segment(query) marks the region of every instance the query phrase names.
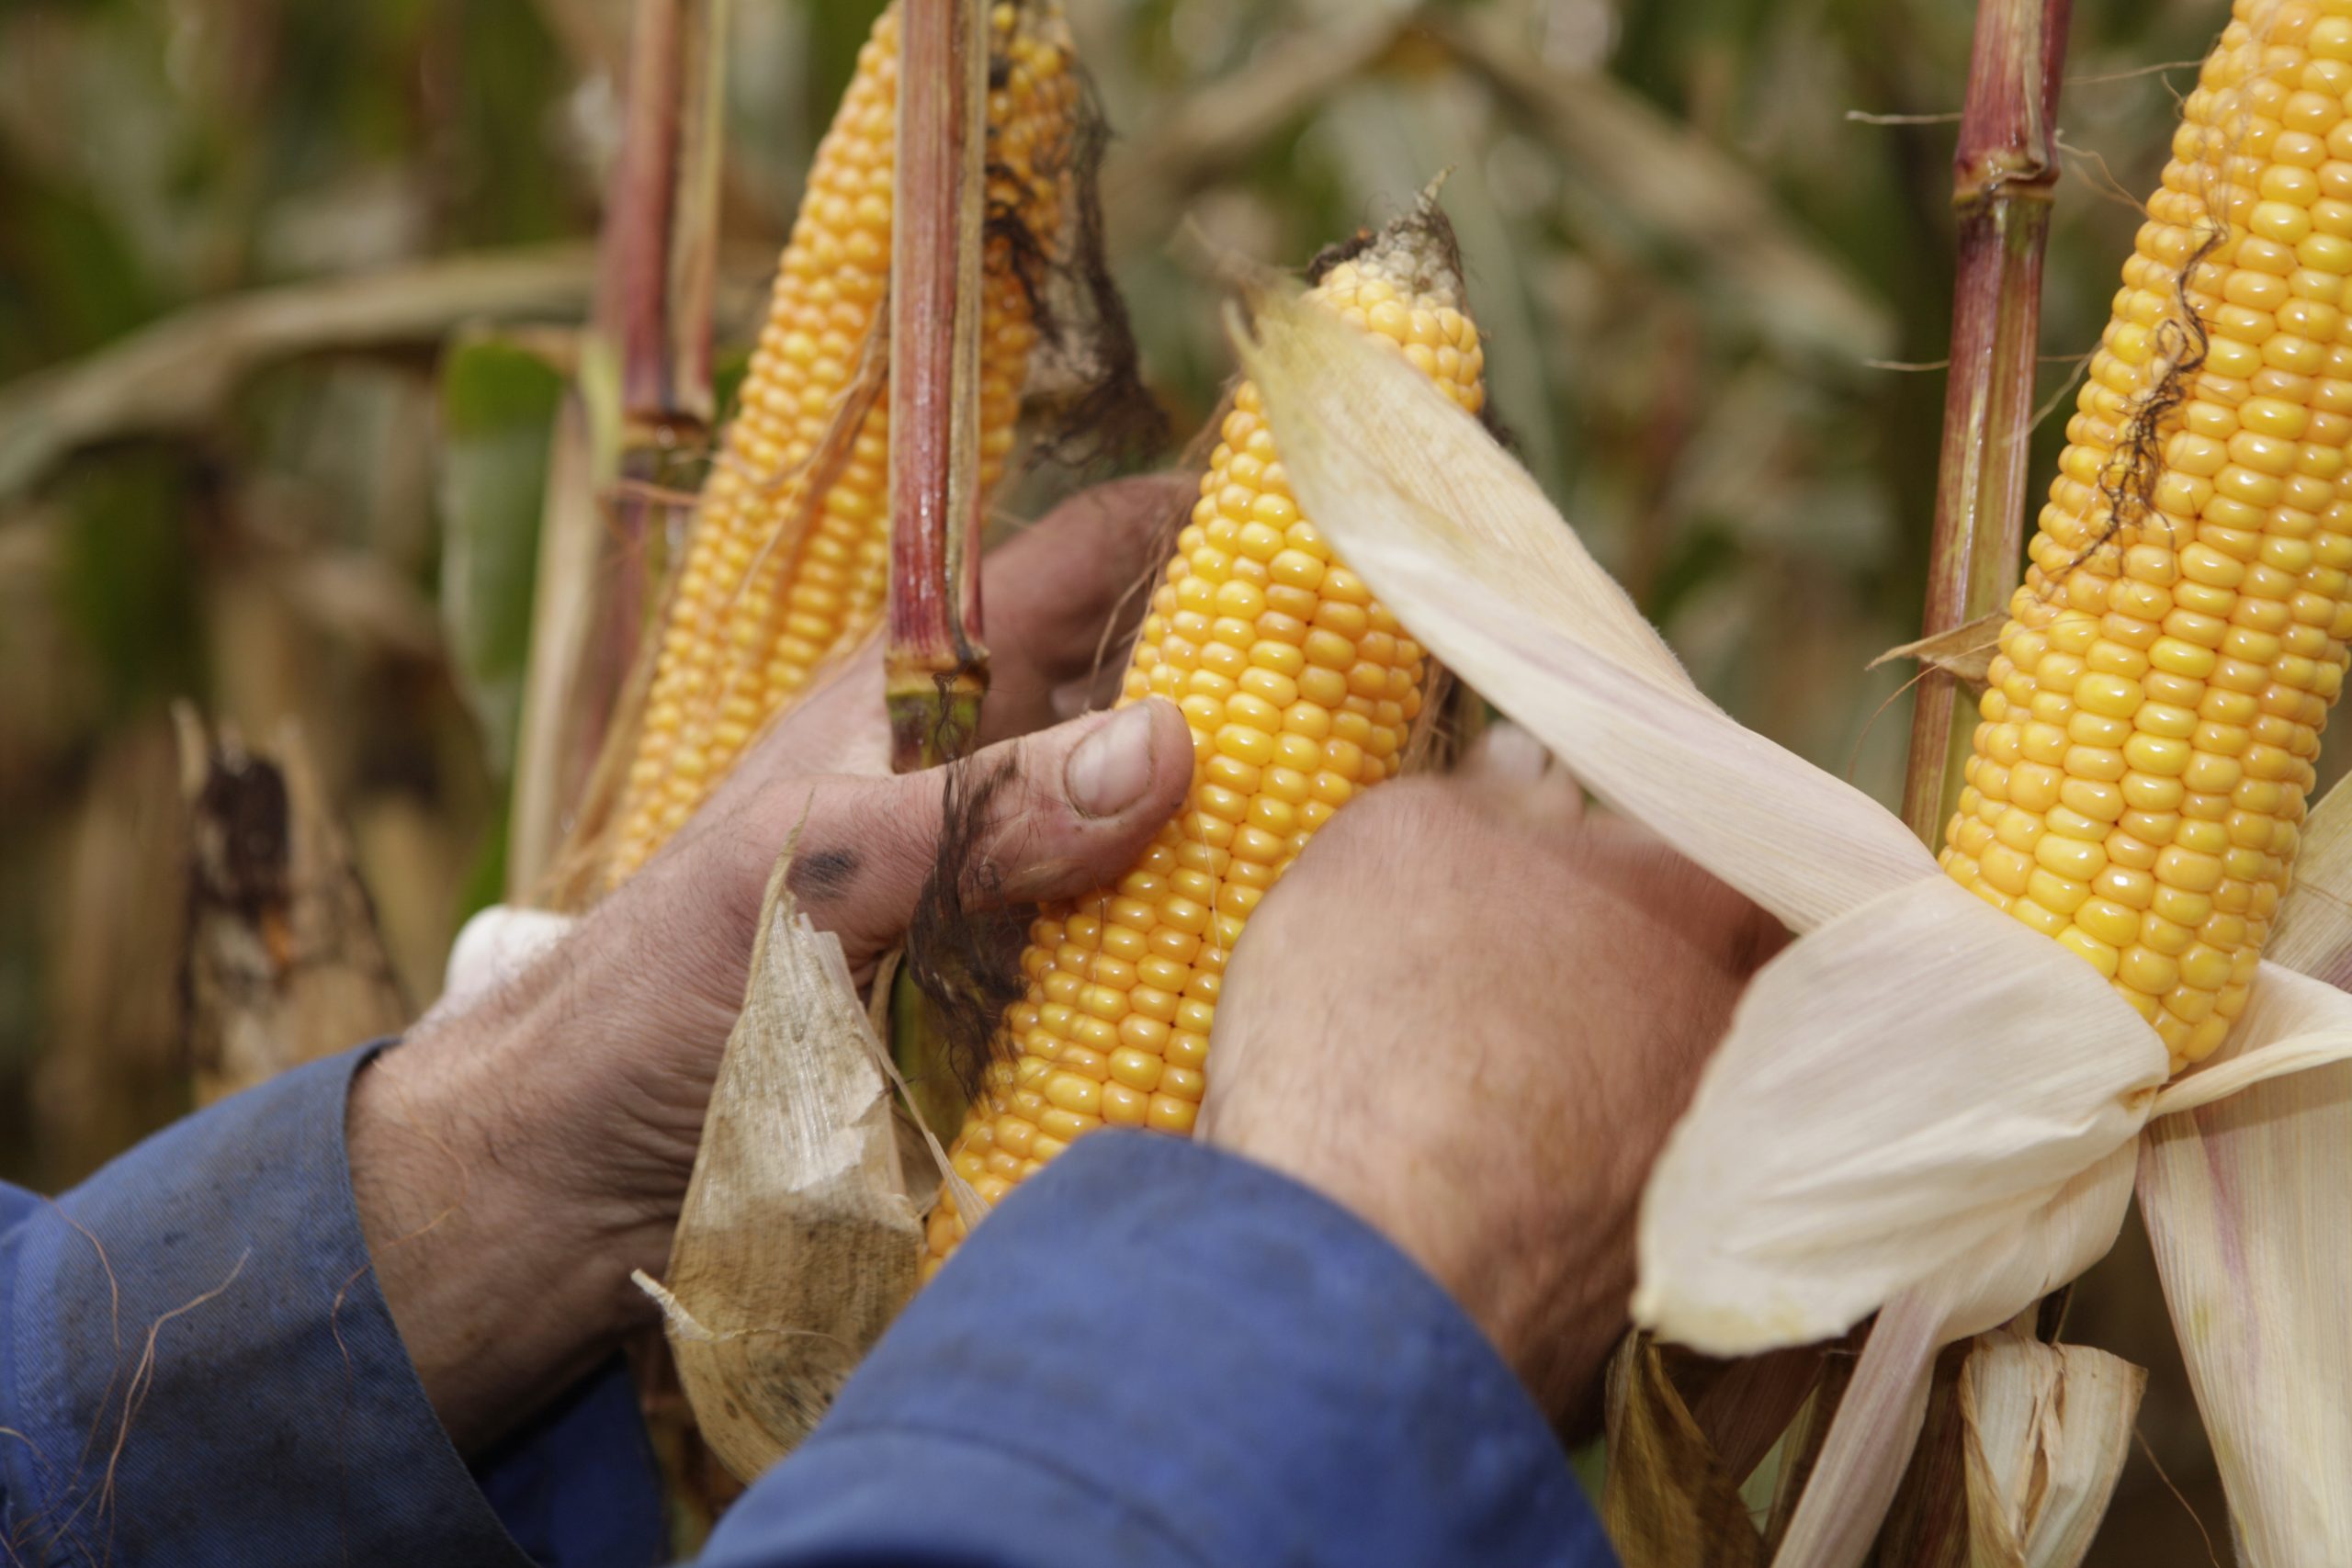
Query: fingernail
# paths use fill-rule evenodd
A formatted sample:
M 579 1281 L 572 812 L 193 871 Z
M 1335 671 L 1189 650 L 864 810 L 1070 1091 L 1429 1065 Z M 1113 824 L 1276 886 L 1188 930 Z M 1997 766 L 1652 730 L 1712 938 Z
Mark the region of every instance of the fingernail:
M 1138 704 L 1118 712 L 1082 740 L 1065 764 L 1065 790 L 1071 806 L 1085 817 L 1111 818 L 1135 804 L 1149 787 L 1152 778 L 1150 738 L 1155 717 L 1148 705 Z

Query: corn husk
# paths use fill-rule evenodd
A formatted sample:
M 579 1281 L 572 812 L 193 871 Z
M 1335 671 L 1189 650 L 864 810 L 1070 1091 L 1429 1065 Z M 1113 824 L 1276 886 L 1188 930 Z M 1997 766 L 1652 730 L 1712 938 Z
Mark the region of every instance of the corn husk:
M 2230 1505 L 2237 1560 L 2250 1568 L 2352 1561 L 2352 1274 L 2344 1247 L 2352 1229 L 2352 1066 L 2337 1065 L 2259 1084 L 2232 1098 L 2154 1121 L 2145 1137 L 2138 1190 L 2165 1295 Z M 2278 964 L 2339 979 L 2352 962 L 2352 794 L 2338 786 L 2308 821 L 2296 888 L 2283 908 L 2272 950 Z M 2266 1006 L 2281 988 L 2267 975 L 2254 994 Z M 2301 984 L 2327 997 L 2340 994 L 2313 979 Z
M 1897 660 L 1915 660 L 1924 666 L 1950 673 L 1974 691 L 1982 692 L 1987 686 L 1990 663 L 1998 650 L 1998 636 L 2008 616 L 2004 609 L 1931 636 L 1889 649 L 1865 666 L 1871 670 Z
M 670 1345 L 704 1438 L 731 1472 L 747 1481 L 788 1452 L 817 1423 L 842 1382 L 916 1288 L 922 1230 L 902 1176 L 886 1058 L 836 936 L 813 930 L 785 883 L 793 850 L 788 845 L 766 888 L 744 1009 L 727 1043 L 673 1246 L 666 1286 L 637 1277 L 662 1306 Z
M 175 707 L 188 846 L 185 953 L 187 1042 L 198 1104 L 209 1104 L 355 1042 L 397 1033 L 411 1015 L 367 888 L 299 725 L 288 719 L 266 747 L 249 748 L 232 725 L 211 733 L 191 706 Z
M 1879 1314 L 1797 1511 L 1774 1559 L 1776 1568 L 1818 1568 L 1860 1562 L 1898 1486 L 1926 1412 L 1934 1359 L 1941 1347 L 1993 1327 L 2089 1267 L 2111 1247 L 2131 1199 L 2135 1150 L 2128 1142 L 2068 1180 L 2039 1205 L 2015 1213 L 2005 1231 L 1973 1247 L 1893 1300 Z
M 2076 1568 L 2087 1552 L 2132 1442 L 2133 1424 L 2147 1379 L 2145 1371 L 2091 1346 L 2044 1344 L 2012 1325 L 1979 1338 L 1962 1368 L 1959 1394 L 1968 1471 L 1968 1500 L 1973 1562 L 1983 1568 Z
M 1603 1523 L 1621 1560 L 1638 1568 L 1762 1568 L 1763 1546 L 1739 1490 L 1743 1473 L 1724 1459 L 1681 1396 L 1668 1371 L 1664 1349 L 1647 1336 L 1633 1335 L 1623 1341 L 1609 1366 L 1606 1394 L 1609 1460 L 1600 1498 Z
M 1556 753 L 1593 793 L 1781 918 L 1802 937 L 1761 974 L 1653 1173 L 1642 1210 L 1635 1321 L 1713 1351 L 1744 1352 L 1830 1337 L 1875 1307 L 1883 1315 L 1806 1499 L 1814 1537 L 1779 1560 L 1825 1568 L 1859 1561 L 1898 1480 L 1937 1347 L 2004 1321 L 2105 1253 L 2129 1199 L 2136 1139 L 2148 1116 L 2352 1056 L 2352 1006 L 2265 966 L 2248 1015 L 2214 1064 L 2167 1087 L 2165 1053 L 2147 1026 L 2074 956 L 1941 883 L 1929 856 L 1892 815 L 1857 791 L 1739 726 L 1692 690 L 1669 652 L 1507 454 L 1392 351 L 1262 288 L 1240 353 L 1265 396 L 1295 492 L 1418 639 Z

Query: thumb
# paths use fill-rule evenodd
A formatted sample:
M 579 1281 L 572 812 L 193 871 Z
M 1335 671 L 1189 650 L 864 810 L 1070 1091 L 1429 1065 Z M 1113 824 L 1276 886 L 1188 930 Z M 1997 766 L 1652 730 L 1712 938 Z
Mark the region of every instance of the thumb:
M 784 782 L 764 790 L 753 809 L 763 821 L 752 838 L 777 846 L 797 827 L 800 834 L 786 885 L 817 927 L 837 932 L 857 973 L 901 940 L 923 886 L 938 865 L 949 779 L 956 778 L 960 799 L 978 802 L 961 868 L 967 892 L 978 905 L 1074 897 L 1118 877 L 1184 801 L 1193 772 L 1188 723 L 1172 703 L 1152 699 L 1112 712 L 1093 714 L 984 750 L 961 763 L 894 777 L 831 776 Z

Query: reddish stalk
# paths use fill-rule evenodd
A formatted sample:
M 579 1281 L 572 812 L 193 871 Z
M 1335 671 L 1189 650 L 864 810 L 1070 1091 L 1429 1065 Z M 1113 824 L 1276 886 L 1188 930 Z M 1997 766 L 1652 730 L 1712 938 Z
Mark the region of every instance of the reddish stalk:
M 978 585 L 980 334 L 983 276 L 988 31 L 986 0 L 904 0 L 889 323 L 889 490 L 892 526 L 886 686 L 895 767 L 899 773 L 937 764 L 968 750 L 986 684 Z
M 710 326 L 716 266 L 723 78 L 718 53 L 729 0 L 642 0 L 634 12 L 623 141 L 606 205 L 592 325 L 553 457 L 545 517 L 526 718 L 514 787 L 507 887 L 517 897 L 537 886 L 586 791 L 633 670 L 667 541 L 690 513 L 714 412 Z
M 1958 261 L 1939 488 L 1922 636 L 1950 630 L 2000 609 L 2016 582 L 2022 546 L 2044 254 L 2052 193 L 2060 171 L 2052 141 L 2072 0 L 1984 0 L 1978 12 L 1966 100 L 1954 159 Z M 1968 747 L 1973 715 L 1956 711 L 1957 682 L 1930 667 L 1917 686 L 1903 812 L 1905 822 L 1932 847 L 1938 840 Z

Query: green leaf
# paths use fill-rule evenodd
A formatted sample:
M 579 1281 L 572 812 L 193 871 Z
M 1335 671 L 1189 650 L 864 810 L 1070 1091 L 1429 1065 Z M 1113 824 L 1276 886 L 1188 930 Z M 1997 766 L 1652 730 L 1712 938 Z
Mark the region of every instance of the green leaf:
M 532 351 L 492 336 L 460 341 L 444 356 L 440 382 L 442 446 L 438 492 L 443 533 L 440 605 L 462 694 L 482 729 L 489 763 L 502 779 L 511 771 L 530 638 L 538 533 L 551 429 L 564 390 L 562 378 Z

